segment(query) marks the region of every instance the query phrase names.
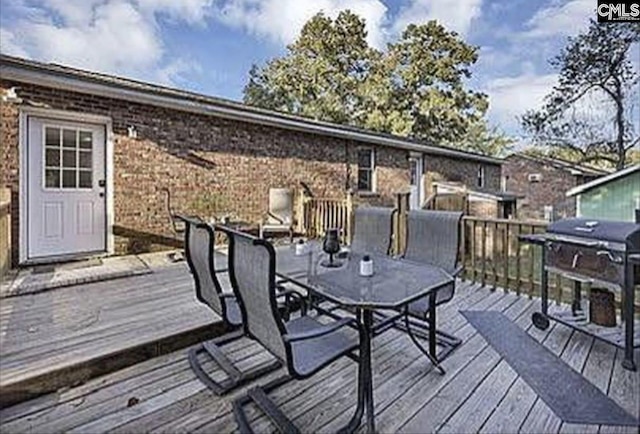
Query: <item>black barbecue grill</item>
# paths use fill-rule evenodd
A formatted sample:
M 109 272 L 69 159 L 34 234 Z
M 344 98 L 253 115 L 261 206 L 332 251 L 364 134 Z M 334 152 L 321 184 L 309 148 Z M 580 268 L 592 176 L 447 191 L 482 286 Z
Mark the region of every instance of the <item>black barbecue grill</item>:
M 625 369 L 636 370 L 633 355 L 634 348 L 640 347 L 640 334 L 634 334 L 634 286 L 639 280 L 638 264 L 640 264 L 640 224 L 635 223 L 577 218 L 570 218 L 551 223 L 544 234 L 524 235 L 520 237 L 522 241 L 542 246 L 541 295 L 541 311 L 533 314 L 532 319 L 536 327 L 546 329 L 549 325 L 549 319 L 558 321 L 625 349 L 625 357 L 622 364 Z M 618 333 L 606 327 L 600 327 L 587 321 L 581 306 L 581 286 L 584 282 L 596 287 L 603 287 L 620 293 L 622 302 L 621 317 L 624 324 L 624 330 L 618 329 Z M 548 310 L 548 272 L 557 273 L 574 281 L 574 296 L 570 315 L 550 314 Z

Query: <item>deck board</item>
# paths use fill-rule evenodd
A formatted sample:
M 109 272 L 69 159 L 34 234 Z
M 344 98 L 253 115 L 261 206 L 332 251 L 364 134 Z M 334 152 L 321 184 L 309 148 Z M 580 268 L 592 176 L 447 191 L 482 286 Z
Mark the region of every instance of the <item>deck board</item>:
M 152 274 L 85 284 L 34 294 L 3 299 L 0 310 L 0 328 L 1 368 L 0 387 L 4 399 L 13 399 L 11 393 L 49 387 L 51 391 L 60 386 L 56 382 L 72 382 L 85 379 L 74 376 L 88 376 L 91 369 L 101 370 L 99 363 L 104 360 L 118 367 L 126 362 L 127 350 L 132 353 L 132 362 L 137 361 L 152 349 L 163 350 L 157 343 L 170 344 L 172 337 L 182 336 L 191 331 L 202 333 L 208 327 L 221 324 L 219 317 L 195 300 L 192 279 L 184 263 L 156 269 Z
M 443 376 L 434 371 L 429 363 L 400 331 L 392 329 L 373 340 L 374 393 L 377 428 L 378 432 L 598 432 L 634 432 L 632 428 L 586 426 L 565 424 L 537 397 L 535 393 L 463 317 L 459 310 L 494 310 L 502 312 L 628 410 L 636 414 L 640 395 L 640 374 L 622 369 L 620 365 L 621 351 L 557 323 L 544 332 L 531 326 L 530 314 L 539 309 L 539 301 L 465 283 L 460 286 L 455 299 L 439 310 L 438 322 L 442 328 L 464 339 L 464 343 L 442 364 L 448 373 Z M 232 400 L 246 392 L 247 386 L 224 397 L 216 397 L 201 384 L 188 366 L 185 348 L 91 380 L 84 384 L 0 410 L 1 431 L 9 433 L 42 432 L 155 432 L 236 432 L 237 428 L 232 412 Z M 348 359 L 341 359 L 307 380 L 289 382 L 269 394 L 287 416 L 305 432 L 333 432 L 349 418 L 355 406 L 356 365 Z M 245 370 L 272 357 L 256 344 L 246 339 L 227 344 L 223 350 Z M 255 408 L 248 408 L 248 415 L 256 432 L 274 432 L 275 426 Z M 262 383 L 284 374 L 284 368 L 258 380 Z M 210 361 L 204 366 L 217 375 L 222 375 Z

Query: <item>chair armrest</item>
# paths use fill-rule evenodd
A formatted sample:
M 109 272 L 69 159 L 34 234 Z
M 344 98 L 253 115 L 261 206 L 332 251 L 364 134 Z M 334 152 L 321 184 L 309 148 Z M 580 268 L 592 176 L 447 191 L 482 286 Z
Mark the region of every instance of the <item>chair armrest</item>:
M 301 340 L 305 340 L 320 337 L 326 335 L 335 331 L 340 328 L 353 323 L 356 323 L 356 320 L 352 318 L 344 318 L 330 324 L 324 325 L 313 330 L 306 332 L 299 333 L 295 334 L 285 334 L 283 337 L 286 342 L 293 342 Z
M 270 212 L 267 212 L 267 214 L 270 218 L 271 217 L 276 220 L 281 224 L 285 224 L 285 221 L 281 218 L 275 215 Z
M 306 314 L 307 309 L 306 306 L 306 301 L 304 296 L 298 292 L 292 289 L 289 289 L 279 285 L 276 285 L 276 288 L 278 291 L 276 298 L 285 297 L 290 296 L 297 300 L 300 305 L 303 315 Z M 286 303 L 289 301 L 287 300 L 284 302 Z

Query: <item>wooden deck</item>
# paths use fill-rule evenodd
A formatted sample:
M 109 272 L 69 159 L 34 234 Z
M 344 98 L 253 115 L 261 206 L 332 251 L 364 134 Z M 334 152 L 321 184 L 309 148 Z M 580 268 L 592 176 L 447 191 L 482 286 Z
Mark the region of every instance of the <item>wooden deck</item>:
M 111 371 L 158 354 L 193 344 L 204 337 L 220 332 L 220 327 L 211 327 L 221 322 L 212 312 L 195 301 L 192 279 L 185 264 L 178 264 L 158 268 L 151 274 L 62 288 L 46 292 L 3 299 L 0 306 L 0 388 L 1 402 L 8 402 L 32 392 L 36 393 L 45 389 L 49 391 L 85 380 L 98 373 Z
M 466 321 L 457 310 L 500 310 L 636 417 L 640 408 L 640 373 L 626 371 L 620 366 L 621 351 L 556 323 L 544 332 L 531 327 L 530 314 L 538 308 L 538 301 L 462 283 L 453 301 L 439 310 L 440 327 L 463 338 L 464 342 L 444 363 L 447 374 L 440 376 L 402 333 L 392 330 L 373 340 L 375 410 L 378 431 L 411 433 L 446 432 L 630 432 L 638 432 L 634 428 L 565 425 L 536 395 Z M 184 350 L 179 350 L 91 380 L 81 385 L 0 410 L 0 429 L 4 432 L 196 432 L 233 432 L 237 430 L 231 411 L 232 400 L 245 390 L 239 390 L 223 398 L 216 397 L 205 388 L 190 370 Z M 352 361 L 345 359 L 336 362 L 308 380 L 290 382 L 270 394 L 277 404 L 305 432 L 332 432 L 348 419 L 354 407 L 356 368 Z M 245 369 L 267 360 L 270 356 L 247 339 L 228 344 L 225 351 Z M 270 422 L 254 408 L 249 409 L 255 432 L 270 432 L 274 429 Z M 283 374 L 279 371 L 263 378 L 262 383 Z M 165 314 L 172 310 L 164 306 Z

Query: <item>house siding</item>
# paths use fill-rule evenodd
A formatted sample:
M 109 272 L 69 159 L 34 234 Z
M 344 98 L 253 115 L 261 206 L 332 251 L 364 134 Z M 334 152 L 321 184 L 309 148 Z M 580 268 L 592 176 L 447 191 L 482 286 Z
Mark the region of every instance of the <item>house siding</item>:
M 626 176 L 606 183 L 579 194 L 578 216 L 585 218 L 590 218 L 634 222 L 636 209 L 640 209 L 640 170 Z
M 257 223 L 264 217 L 268 204 L 268 192 L 270 187 L 285 187 L 293 189 L 295 205 L 300 201 L 301 181 L 308 185 L 316 197 L 343 198 L 347 189 L 356 190 L 357 165 L 356 152 L 357 146 L 370 146 L 376 150 L 376 194 L 356 195 L 356 202 L 392 206 L 396 193 L 409 191 L 408 151 L 342 139 L 165 108 L 23 83 L 0 80 L 0 92 L 17 85 L 22 103 L 2 102 L 0 106 L 1 183 L 11 189 L 13 197 L 13 263 L 17 265 L 19 208 L 18 139 L 20 106 L 35 106 L 105 116 L 111 118 L 113 137 L 113 183 L 115 250 L 118 254 L 156 250 L 164 247 L 145 234 L 172 236 L 172 228 L 167 210 L 165 188 L 171 191 L 172 207 L 175 212 L 200 215 L 204 217 L 227 215 L 251 223 Z M 437 159 L 439 172 L 444 176 L 466 172 L 473 163 L 458 159 L 427 156 L 425 161 Z M 129 138 L 127 129 L 130 125 L 136 129 L 137 138 Z M 499 175 L 492 182 L 499 185 Z M 501 166 L 493 165 L 498 174 Z

